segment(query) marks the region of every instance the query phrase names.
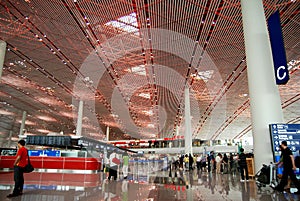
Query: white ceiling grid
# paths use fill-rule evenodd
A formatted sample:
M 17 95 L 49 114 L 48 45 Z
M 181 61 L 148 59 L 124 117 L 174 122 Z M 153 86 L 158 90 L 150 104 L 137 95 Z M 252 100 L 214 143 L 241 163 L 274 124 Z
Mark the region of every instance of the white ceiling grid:
M 187 83 L 190 87 L 192 126 L 193 137 L 201 139 L 226 139 L 251 137 L 251 122 L 246 67 L 240 0 L 207 0 L 203 1 L 191 0 L 176 1 L 168 0 L 108 0 L 104 1 L 90 0 L 37 0 L 25 1 L 9 0 L 0 2 L 0 38 L 8 44 L 0 86 L 0 131 L 2 139 L 6 139 L 12 129 L 13 136 L 17 137 L 23 110 L 28 112 L 28 119 L 34 123 L 25 126 L 28 133 L 40 135 L 47 131 L 54 132 L 62 131 L 67 135 L 73 135 L 76 127 L 78 101 L 80 97 L 85 100 L 84 109 L 84 124 L 83 135 L 99 139 L 105 139 L 106 127 L 110 127 L 111 140 L 135 138 L 161 138 L 174 136 L 179 125 L 179 135 L 184 135 L 184 88 Z M 281 22 L 288 61 L 299 60 L 299 32 L 300 28 L 299 1 L 281 0 L 263 0 L 267 19 L 278 8 L 281 15 Z M 279 86 L 285 123 L 300 123 L 299 79 L 299 62 L 291 71 L 290 80 L 285 86 Z M 117 21 L 123 28 L 112 26 L 112 21 Z M 125 16 L 131 21 L 125 22 L 119 19 Z M 139 31 L 125 32 L 130 29 Z M 137 19 L 137 26 L 133 23 Z M 136 19 L 127 16 L 136 16 Z

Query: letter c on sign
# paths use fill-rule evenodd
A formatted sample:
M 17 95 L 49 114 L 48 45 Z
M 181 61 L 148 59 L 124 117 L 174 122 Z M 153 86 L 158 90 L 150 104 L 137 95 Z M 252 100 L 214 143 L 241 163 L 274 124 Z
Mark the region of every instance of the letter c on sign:
M 285 79 L 285 78 L 287 74 L 285 71 L 286 67 L 285 66 L 281 66 L 277 68 L 276 77 L 277 75 L 278 80 L 282 80 Z M 284 72 L 281 77 L 280 74 L 280 70 L 284 70 Z

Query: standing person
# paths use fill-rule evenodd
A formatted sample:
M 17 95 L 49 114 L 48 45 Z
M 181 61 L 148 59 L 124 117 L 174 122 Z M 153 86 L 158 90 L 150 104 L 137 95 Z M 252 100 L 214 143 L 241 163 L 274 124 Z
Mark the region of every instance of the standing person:
M 183 171 L 184 168 L 184 155 L 182 154 L 179 159 L 180 167 Z
M 202 155 L 198 154 L 197 157 L 196 162 L 197 170 L 203 169 L 201 167 L 201 165 Z
M 206 170 L 206 167 L 207 157 L 204 155 L 201 160 L 201 166 L 200 164 L 201 172 L 203 169 Z
M 228 164 L 229 160 L 226 153 L 224 153 L 222 163 L 223 161 L 223 168 L 224 166 L 223 170 L 223 174 L 227 174 L 228 172 Z
M 210 156 L 208 153 L 206 159 L 207 157 L 207 168 L 208 170 L 206 171 L 210 172 L 211 170 L 211 165 Z
M 123 167 L 122 168 L 124 179 L 127 179 L 128 173 L 129 159 L 129 157 L 127 152 L 125 152 L 123 156 Z
M 120 164 L 120 160 L 118 158 L 116 153 L 114 152 L 113 151 L 110 155 L 109 160 L 109 173 L 108 180 L 110 180 L 112 176 L 113 178 L 114 176 L 114 180 L 117 180 L 117 175 L 118 165 Z
M 188 161 L 189 165 L 189 170 L 193 170 L 193 165 L 194 159 L 191 153 L 190 153 L 188 157 L 189 157 L 189 163 Z
M 250 180 L 249 179 L 248 170 L 246 159 L 246 155 L 244 153 L 244 149 L 242 148 L 240 148 L 240 152 L 241 152 L 238 156 L 238 161 L 240 168 L 241 180 L 239 181 L 244 182 L 245 178 L 245 173 L 246 175 L 246 181 Z
M 25 141 L 23 140 L 19 140 L 18 143 L 18 150 L 14 164 L 14 180 L 15 184 L 14 188 L 13 193 L 8 195 L 7 197 L 15 197 L 21 195 L 22 195 L 23 191 L 24 181 L 24 177 L 23 172 L 24 174 L 24 168 L 27 164 L 28 152 L 26 148 L 25 147 Z
M 234 162 L 233 155 L 234 154 L 230 153 L 229 160 L 229 170 L 231 174 L 233 171 L 233 164 Z
M 296 194 L 300 194 L 300 188 L 299 181 L 298 181 L 294 172 L 296 169 L 295 163 L 294 161 L 294 157 L 291 150 L 287 147 L 287 143 L 286 141 L 282 141 L 280 146 L 281 148 L 281 156 L 283 168 L 283 173 L 282 178 L 280 182 L 275 188 L 275 190 L 282 192 L 283 191 L 285 186 L 288 182 L 288 176 L 290 176 L 290 178 L 298 190 L 296 193 Z
M 220 174 L 221 172 L 222 157 L 221 153 L 218 153 L 215 159 L 216 165 L 216 173 Z
M 207 161 L 208 159 L 208 172 L 210 172 L 210 171 L 214 172 L 215 168 L 216 164 L 215 166 L 215 160 L 214 153 L 215 152 L 211 151 L 209 156 L 208 157 Z
M 186 171 L 188 171 L 189 167 L 189 158 L 188 154 L 185 154 L 184 161 L 185 172 Z
M 215 154 L 214 151 L 209 152 L 211 153 L 210 158 L 211 162 L 212 172 L 215 172 L 216 168 Z

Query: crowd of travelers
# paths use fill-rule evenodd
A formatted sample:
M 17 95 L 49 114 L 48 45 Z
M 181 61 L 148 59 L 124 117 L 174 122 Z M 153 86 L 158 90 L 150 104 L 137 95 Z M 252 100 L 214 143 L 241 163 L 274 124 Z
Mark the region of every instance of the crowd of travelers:
M 172 163 L 173 169 L 186 171 L 195 170 L 210 172 L 214 172 L 218 174 L 234 174 L 244 172 L 241 175 L 241 181 L 247 181 L 249 178 L 247 165 L 246 158 L 251 156 L 247 156 L 243 153 L 244 151 L 242 147 L 239 153 L 216 153 L 213 151 L 206 155 L 202 154 L 193 154 L 195 155 L 189 154 L 181 155 L 174 159 Z

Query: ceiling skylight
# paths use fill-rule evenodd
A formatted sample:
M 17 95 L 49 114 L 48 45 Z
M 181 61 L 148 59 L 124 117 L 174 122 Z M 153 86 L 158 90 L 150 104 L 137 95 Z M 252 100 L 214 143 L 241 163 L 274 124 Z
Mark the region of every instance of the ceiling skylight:
M 115 28 L 125 31 L 129 33 L 137 33 L 138 31 L 138 26 L 137 22 L 136 13 L 132 13 L 126 16 L 121 17 L 116 20 L 111 21 L 106 23 L 105 25 L 108 26 L 113 26 Z
M 152 116 L 153 115 L 153 111 L 152 110 L 146 111 L 148 110 L 141 111 L 143 112 L 143 113 L 149 116 Z M 149 93 L 149 98 L 147 97 L 149 99 L 150 98 L 150 94 Z
M 206 82 L 211 78 L 214 71 L 212 70 L 209 70 L 205 71 L 201 71 L 196 74 L 191 74 L 191 77 L 193 77 L 197 80 L 202 80 Z
M 130 71 L 133 73 L 140 75 L 146 76 L 146 74 L 145 65 L 138 65 L 140 66 L 131 67 Z
M 140 93 L 139 96 L 147 99 L 150 99 L 150 93 Z

